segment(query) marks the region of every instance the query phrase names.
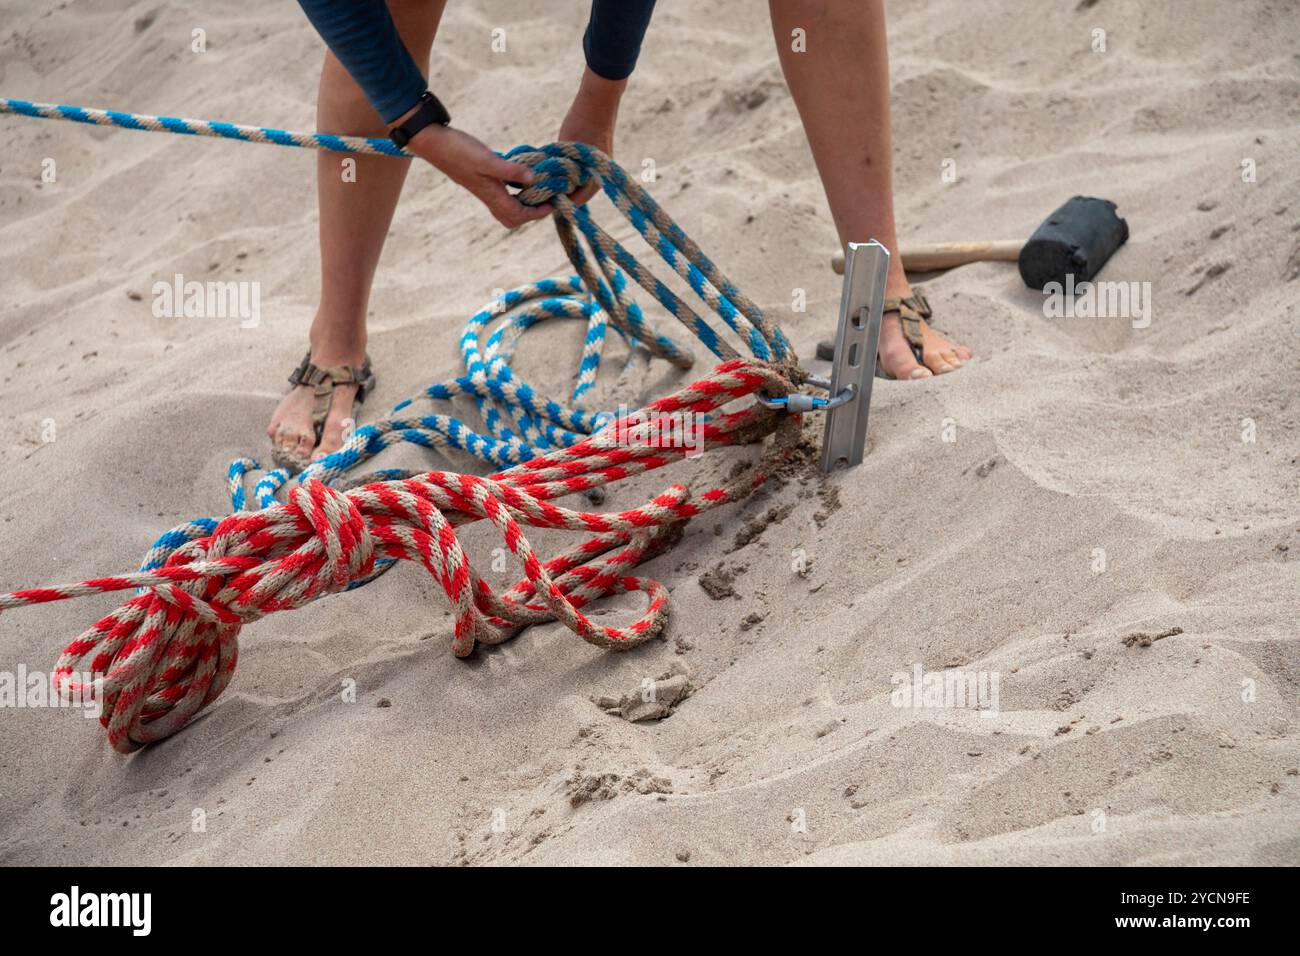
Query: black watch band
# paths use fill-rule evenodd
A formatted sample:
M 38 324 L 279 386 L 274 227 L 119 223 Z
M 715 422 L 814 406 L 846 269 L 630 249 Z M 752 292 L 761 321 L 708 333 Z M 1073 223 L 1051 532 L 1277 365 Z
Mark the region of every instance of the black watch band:
M 389 132 L 390 139 L 400 148 L 404 148 L 419 131 L 432 124 L 447 126 L 450 122 L 450 115 L 440 101 L 430 92 L 426 91 L 421 97 L 418 108 L 406 121 Z

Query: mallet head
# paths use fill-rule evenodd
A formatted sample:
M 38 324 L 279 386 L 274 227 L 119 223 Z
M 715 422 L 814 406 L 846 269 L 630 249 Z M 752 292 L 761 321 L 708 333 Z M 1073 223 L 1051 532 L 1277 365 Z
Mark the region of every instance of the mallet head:
M 1117 216 L 1114 202 L 1090 197 L 1075 196 L 1051 214 L 1037 229 L 1023 247 L 1018 258 L 1019 271 L 1027 286 L 1040 291 L 1050 282 L 1065 283 L 1067 274 L 1073 274 L 1075 283 L 1091 280 L 1115 251 L 1127 240 L 1129 232 L 1126 220 Z

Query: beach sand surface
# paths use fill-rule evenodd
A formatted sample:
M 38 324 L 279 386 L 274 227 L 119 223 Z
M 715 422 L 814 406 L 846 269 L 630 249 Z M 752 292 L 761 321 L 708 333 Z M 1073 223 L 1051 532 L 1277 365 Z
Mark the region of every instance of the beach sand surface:
M 607 654 L 553 624 L 458 661 L 443 592 L 417 565 L 403 565 L 370 586 L 246 626 L 232 686 L 192 727 L 130 758 L 111 751 L 96 723 L 71 710 L 0 708 L 0 863 L 815 864 L 1294 864 L 1300 861 L 1300 387 L 1300 62 L 1293 2 L 1101 0 L 1097 4 L 936 1 L 890 4 L 897 213 L 904 241 L 1022 238 L 1071 194 L 1112 198 L 1133 232 L 1101 278 L 1150 284 L 1150 319 L 1050 319 L 1010 263 L 965 266 L 924 282 L 939 326 L 977 354 L 960 372 L 920 384 L 876 382 L 865 463 L 827 479 L 806 468 L 690 525 L 679 545 L 644 568 L 673 589 L 665 637 L 629 654 Z M 159 533 L 193 517 L 228 514 L 227 462 L 269 452 L 264 428 L 304 347 L 318 292 L 314 153 L 0 115 L 0 591 L 131 571 Z M 828 267 L 837 236 L 759 3 L 662 0 L 623 108 L 616 155 L 635 174 L 654 160 L 653 196 L 789 334 L 806 365 L 835 322 L 841 280 Z M 311 131 L 322 44 L 294 4 L 2 1 L 0 95 Z M 371 303 L 369 347 L 380 381 L 363 419 L 458 371 L 461 325 L 498 290 L 569 270 L 549 223 L 506 234 L 472 199 L 427 167 L 415 167 L 393 225 Z M 582 67 L 583 3 L 449 3 L 430 81 L 462 126 L 498 149 L 553 139 Z M 107 595 L 0 614 L 0 671 L 48 672 L 65 644 L 119 602 Z M 154 317 L 152 287 L 174 277 L 260 283 L 260 321 Z M 583 330 L 575 323 L 529 332 L 520 347 L 519 374 L 557 397 L 573 387 Z M 890 695 L 917 670 L 997 678 L 997 708 L 896 706 Z M 620 376 L 626 349 L 612 338 L 598 396 L 606 404 L 645 402 L 692 379 L 661 363 Z M 631 723 L 596 706 L 673 669 L 688 675 L 690 695 L 663 721 Z M 708 450 L 699 460 L 618 486 L 605 508 L 630 507 L 677 480 L 702 486 L 758 451 Z M 514 582 L 519 569 L 491 570 L 497 534 L 477 524 L 462 535 L 468 556 L 494 585 Z M 378 464 L 486 471 L 464 456 L 407 447 Z M 623 596 L 596 609 L 602 624 L 632 620 L 641 599 Z M 595 215 L 654 259 L 602 197 Z M 571 540 L 549 532 L 534 539 L 544 555 Z M 506 29 L 506 53 L 491 52 L 493 29 Z

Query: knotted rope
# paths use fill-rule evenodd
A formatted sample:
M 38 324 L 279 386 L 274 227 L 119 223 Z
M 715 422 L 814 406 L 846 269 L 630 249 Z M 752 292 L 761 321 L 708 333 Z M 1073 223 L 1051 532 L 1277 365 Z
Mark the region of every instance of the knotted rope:
M 628 572 L 675 540 L 685 520 L 748 495 L 796 444 L 799 418 L 752 403 L 736 412 L 721 407 L 750 395 L 787 396 L 805 377 L 785 337 L 624 170 L 597 149 L 571 142 L 539 148 L 520 146 L 505 156 L 533 167 L 536 181 L 518 195 L 525 204 L 554 203 L 556 230 L 578 275 L 513 289 L 470 319 L 460 340 L 466 374 L 428 387 L 417 398 L 473 397 L 484 423 L 481 432 L 448 415 L 398 416 L 361 427 L 341 450 L 305 469 L 283 503 L 275 499 L 290 477 L 280 469 L 266 474 L 253 490 L 261 510 L 245 511 L 244 477 L 259 466 L 248 458 L 232 463 L 229 476 L 235 513 L 223 519 L 194 519 L 161 536 L 137 573 L 0 595 L 0 610 L 112 591 L 138 589 L 138 593 L 71 642 L 56 664 L 55 685 L 67 696 L 98 692 L 111 746 L 125 753 L 176 732 L 224 691 L 233 674 L 242 624 L 366 582 L 399 560 L 417 561 L 441 584 L 456 615 L 452 652 L 466 657 L 478 643 L 499 644 L 527 625 L 556 619 L 593 645 L 614 649 L 635 647 L 659 633 L 668 615 L 667 591 L 660 583 Z M 625 417 L 586 411 L 579 402 L 596 379 L 608 325 L 630 344 L 687 369 L 693 357 L 650 323 L 627 292 L 626 272 L 723 361 L 708 376 Z M 777 436 L 763 466 L 701 493 L 675 483 L 640 508 L 609 514 L 564 509 L 550 500 L 663 467 L 686 456 L 689 449 L 634 437 L 660 434 L 683 411 L 704 418 L 702 438 L 709 445 L 746 444 Z M 343 151 L 403 155 L 392 143 L 0 99 L 0 112 Z M 516 378 L 508 362 L 522 333 L 547 318 L 585 319 L 589 326 L 571 406 L 547 398 Z M 756 356 L 747 359 L 567 197 L 593 174 L 627 220 Z M 440 471 L 415 474 L 389 469 L 360 478 L 348 477 L 358 465 L 399 441 L 459 449 L 508 468 L 486 477 Z M 494 523 L 526 576 L 499 595 L 471 568 L 454 528 L 482 517 Z M 643 591 L 649 603 L 640 618 L 625 627 L 596 626 L 581 611 L 589 602 L 618 591 Z M 593 536 L 544 564 L 536 557 L 520 525 L 589 532 Z M 483 341 L 497 316 L 503 320 Z

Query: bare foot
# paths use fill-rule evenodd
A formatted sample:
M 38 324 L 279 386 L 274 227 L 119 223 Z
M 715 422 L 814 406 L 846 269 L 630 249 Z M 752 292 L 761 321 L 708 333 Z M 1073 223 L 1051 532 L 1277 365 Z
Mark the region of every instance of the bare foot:
M 955 344 L 933 329 L 925 322 L 921 323 L 923 334 L 922 363 L 918 364 L 909 343 L 903 333 L 899 312 L 896 310 L 884 313 L 878 351 L 880 365 L 885 373 L 899 380 L 920 380 L 955 370 L 972 357 L 971 351 L 964 346 Z M 911 296 L 911 288 L 887 290 L 887 296 Z
M 302 467 L 338 450 L 343 444 L 345 431 L 350 431 L 357 385 L 340 385 L 335 387 L 320 441 L 317 445 L 312 413 L 316 401 L 314 388 L 304 385 L 293 388 L 277 406 L 267 430 L 277 457 L 295 461 Z M 364 346 L 359 349 L 312 349 L 312 363 L 322 368 L 338 365 L 361 366 L 364 360 Z

